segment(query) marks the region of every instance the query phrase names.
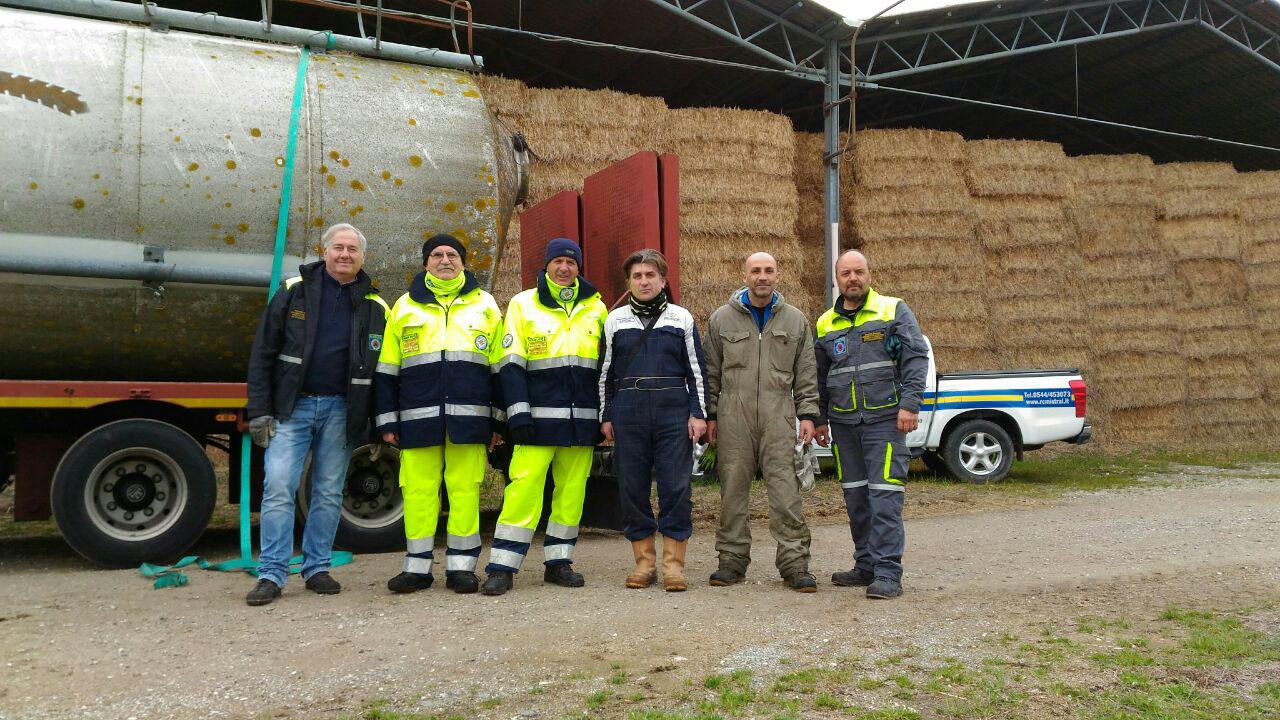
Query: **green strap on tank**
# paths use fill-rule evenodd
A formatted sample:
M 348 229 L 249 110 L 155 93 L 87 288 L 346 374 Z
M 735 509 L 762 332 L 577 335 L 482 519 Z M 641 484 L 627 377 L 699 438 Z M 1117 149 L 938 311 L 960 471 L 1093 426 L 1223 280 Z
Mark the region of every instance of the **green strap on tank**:
M 251 502 L 250 476 L 251 442 L 249 433 L 241 433 L 240 497 L 239 519 L 240 559 L 216 563 L 211 563 L 197 556 L 184 557 L 172 566 L 160 566 L 145 563 L 139 568 L 143 575 L 155 579 L 154 588 L 183 586 L 189 581 L 179 569 L 194 564 L 203 569 L 222 571 L 242 571 L 255 573 L 258 563 L 253 559 L 250 510 Z M 283 177 L 269 289 L 268 302 L 274 295 L 280 282 L 287 235 L 289 210 L 291 204 L 293 171 L 310 54 L 310 50 L 305 44 L 301 49 L 296 75 L 288 138 L 284 161 Z M 346 552 L 334 552 L 332 566 L 338 566 L 352 562 L 351 554 Z M 290 572 L 300 571 L 301 557 L 291 559 Z M 332 32 L 328 34 L 327 47 L 333 44 Z

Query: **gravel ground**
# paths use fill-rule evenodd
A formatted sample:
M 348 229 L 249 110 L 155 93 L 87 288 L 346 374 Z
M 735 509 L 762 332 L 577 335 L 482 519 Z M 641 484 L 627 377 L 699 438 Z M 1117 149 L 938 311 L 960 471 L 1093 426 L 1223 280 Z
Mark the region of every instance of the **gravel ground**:
M 505 597 L 459 596 L 437 588 L 411 596 L 391 596 L 383 585 L 400 565 L 396 554 L 364 556 L 334 573 L 345 585 L 341 596 L 312 596 L 294 579 L 279 602 L 263 609 L 244 606 L 243 595 L 252 583 L 246 575 L 194 571 L 188 587 L 156 591 L 134 571 L 90 570 L 57 539 L 6 540 L 0 552 L 0 719 L 73 718 L 333 717 L 356 712 L 371 699 L 386 698 L 396 707 L 421 713 L 467 706 L 472 717 L 555 717 L 582 709 L 582 695 L 605 687 L 612 672 L 627 672 L 632 683 L 657 696 L 714 672 L 747 669 L 762 675 L 837 658 L 915 648 L 921 658 L 980 659 L 986 636 L 1022 632 L 1092 612 L 1151 614 L 1169 603 L 1236 605 L 1280 601 L 1280 486 L 1275 465 L 1238 470 L 1187 468 L 1154 478 L 1151 487 L 1071 495 L 1058 502 L 908 520 L 907 594 L 897 601 L 876 602 L 827 582 L 830 573 L 850 565 L 849 529 L 840 523 L 814 526 L 813 567 L 821 591 L 805 596 L 788 591 L 775 574 L 767 528 L 756 527 L 755 561 L 743 586 L 711 589 L 704 580 L 714 568 L 713 533 L 697 532 L 689 549 L 691 590 L 683 594 L 625 590 L 620 583 L 631 562 L 628 544 L 616 534 L 584 534 L 575 553 L 589 586 L 577 591 L 542 585 L 536 561 Z M 234 537 L 227 533 L 211 541 L 226 556 L 234 551 Z M 1259 615 L 1254 622 L 1277 622 L 1275 613 Z

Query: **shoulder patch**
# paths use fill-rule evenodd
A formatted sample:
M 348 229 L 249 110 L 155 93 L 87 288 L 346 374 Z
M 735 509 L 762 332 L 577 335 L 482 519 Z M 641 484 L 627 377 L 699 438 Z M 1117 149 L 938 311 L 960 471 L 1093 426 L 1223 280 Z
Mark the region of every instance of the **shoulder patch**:
M 510 347 L 513 342 L 513 338 L 512 334 L 508 333 L 503 337 L 501 344 L 504 349 Z
M 483 351 L 487 348 L 487 337 L 484 335 L 477 335 L 474 342 L 476 348 Z
M 383 336 L 379 334 L 369 334 L 369 349 L 372 351 L 380 351 L 382 347 L 382 340 Z

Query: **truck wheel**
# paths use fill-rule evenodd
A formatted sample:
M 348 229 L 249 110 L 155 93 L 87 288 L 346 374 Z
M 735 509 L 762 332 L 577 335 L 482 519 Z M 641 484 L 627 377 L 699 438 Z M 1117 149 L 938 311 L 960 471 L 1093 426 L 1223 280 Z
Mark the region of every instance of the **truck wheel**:
M 356 449 L 349 464 L 347 480 L 343 490 L 343 503 L 335 540 L 336 546 L 355 552 L 380 552 L 403 549 L 405 541 L 403 518 L 404 508 L 398 480 L 399 452 L 396 448 L 387 448 L 376 462 L 368 458 L 375 445 L 366 445 Z M 308 460 L 296 499 L 299 528 L 306 521 L 310 495 L 310 465 Z
M 88 560 L 107 567 L 122 568 L 175 559 L 192 546 L 206 528 L 215 505 L 216 481 L 213 468 L 201 445 L 185 432 L 172 425 L 151 419 L 130 419 L 108 423 L 85 434 L 65 452 L 54 473 L 50 501 L 57 526 L 70 546 Z
M 1007 432 L 998 425 L 988 420 L 975 419 L 964 422 L 948 435 L 943 451 L 943 459 L 949 472 L 957 478 L 979 484 L 1003 479 L 1009 471 L 1013 458 L 1013 444 Z
M 951 476 L 951 472 L 948 467 L 941 454 L 935 451 L 925 451 L 921 456 L 921 460 L 928 470 L 933 474 L 940 477 L 946 477 Z

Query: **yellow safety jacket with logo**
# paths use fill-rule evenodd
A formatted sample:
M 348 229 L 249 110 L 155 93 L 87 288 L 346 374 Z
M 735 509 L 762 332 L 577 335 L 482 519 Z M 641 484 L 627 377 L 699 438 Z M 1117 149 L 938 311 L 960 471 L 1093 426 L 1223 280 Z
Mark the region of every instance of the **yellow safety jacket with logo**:
M 828 422 L 853 424 L 897 417 L 899 408 L 918 413 L 928 373 L 928 352 L 916 319 L 904 301 L 869 289 L 863 303 L 857 310 L 844 310 L 842 297 L 818 319 L 816 326 L 817 342 L 815 346 L 819 392 L 820 425 Z
M 579 276 L 577 301 L 568 311 L 552 295 L 544 273 L 540 273 L 536 288 L 524 291 L 512 298 L 506 314 L 499 356 L 493 368 L 499 379 L 507 422 L 511 429 L 532 425 L 534 430 L 533 446 L 593 446 L 600 440 L 599 423 L 598 367 L 603 326 L 607 309 L 594 286 Z
M 501 313 L 492 295 L 482 290 L 472 272 L 465 271 L 465 283 L 450 305 L 444 307 L 424 282 L 425 273 L 419 273 L 411 283 L 410 290 L 396 301 L 390 314 L 375 377 L 374 425 L 377 433 L 397 432 L 401 449 L 442 446 L 446 437 L 455 444 L 487 444 L 494 428 L 495 392 L 489 367 L 500 336 Z

